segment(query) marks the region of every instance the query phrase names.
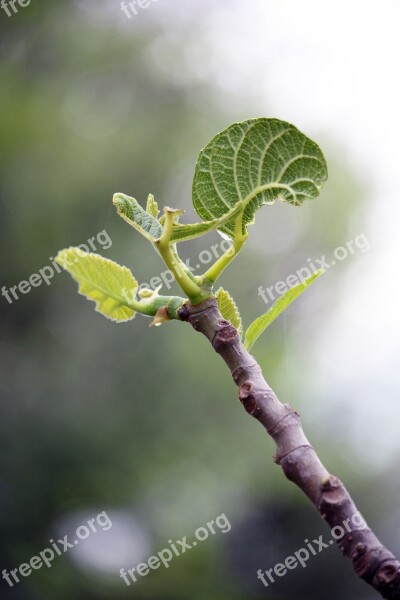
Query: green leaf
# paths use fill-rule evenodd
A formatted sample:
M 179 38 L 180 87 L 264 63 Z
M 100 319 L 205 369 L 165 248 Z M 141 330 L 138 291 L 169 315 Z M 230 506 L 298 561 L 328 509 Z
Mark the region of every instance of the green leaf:
M 114 195 L 113 199 L 113 203 L 116 207 L 118 213 L 121 217 L 150 241 L 153 242 L 160 238 L 163 232 L 163 228 L 158 220 L 151 214 L 145 211 L 135 199 L 124 194 L 119 193 Z M 152 209 L 154 212 L 154 205 L 152 205 Z
M 135 316 L 135 311 L 130 307 L 129 296 L 135 297 L 138 284 L 129 269 L 96 254 L 84 252 L 78 248 L 72 247 L 59 252 L 56 258 L 57 263 L 67 270 L 79 285 L 79 293 L 96 303 L 96 310 L 111 320 L 118 322 L 128 321 Z
M 160 211 L 159 212 L 158 204 L 155 200 L 154 195 L 150 194 L 149 194 L 146 207 L 146 212 L 156 219 L 157 219 Z
M 217 219 L 227 214 L 234 206 L 240 206 L 243 213 L 242 230 L 244 234 L 246 226 L 253 223 L 255 213 L 262 205 L 275 203 L 276 198 L 296 206 L 301 205 L 304 201 L 318 196 L 323 183 L 327 178 L 327 166 L 322 153 L 318 146 L 295 127 L 289 123 L 275 119 L 258 118 L 234 124 L 217 135 L 200 153 L 195 172 L 193 183 L 193 203 L 196 211 L 203 220 Z M 235 218 L 219 228 L 233 238 Z
M 230 322 L 238 331 L 241 338 L 243 330 L 242 327 L 242 323 L 239 311 L 237 306 L 235 302 L 228 292 L 221 287 L 216 291 L 216 296 L 218 303 L 219 308 L 222 315 L 224 319 Z
M 244 348 L 249 351 L 257 339 L 264 331 L 276 318 L 324 272 L 323 270 L 318 270 L 318 271 L 305 280 L 301 283 L 297 284 L 291 288 L 279 298 L 267 312 L 255 320 L 248 328 L 245 334 Z

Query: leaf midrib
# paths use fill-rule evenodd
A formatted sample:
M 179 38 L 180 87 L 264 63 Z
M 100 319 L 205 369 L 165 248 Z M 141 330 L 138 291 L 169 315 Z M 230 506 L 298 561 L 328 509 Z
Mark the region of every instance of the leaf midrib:
M 99 285 L 92 282 L 94 281 L 88 280 L 84 275 L 80 280 L 76 278 L 76 280 L 81 286 L 82 281 L 87 284 L 91 285 L 95 290 L 102 292 L 105 296 L 109 296 L 117 302 L 122 306 L 129 308 L 134 312 L 135 312 L 131 305 L 130 305 L 125 302 L 120 302 L 123 297 L 115 295 L 114 293 L 104 289 Z M 83 268 L 87 275 L 87 271 L 86 266 L 81 263 L 81 268 Z M 82 295 L 86 295 L 83 292 Z M 115 277 L 113 273 L 111 274 Z

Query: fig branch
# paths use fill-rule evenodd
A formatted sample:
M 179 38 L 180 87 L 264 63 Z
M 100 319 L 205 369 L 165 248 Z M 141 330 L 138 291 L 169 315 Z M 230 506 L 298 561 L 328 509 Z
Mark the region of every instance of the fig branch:
M 233 124 L 213 138 L 200 153 L 193 180 L 193 204 L 201 222 L 188 224 L 178 222 L 184 211 L 166 207 L 160 219 L 158 205 L 150 193 L 145 210 L 134 198 L 119 193 L 114 195 L 113 201 L 119 215 L 132 227 L 148 240 L 174 276 L 185 297 L 159 295 L 159 289 L 141 288 L 130 270 L 98 255 L 71 248 L 61 251 L 56 259 L 79 284 L 79 292 L 96 303 L 96 310 L 115 322 L 130 321 L 137 313 L 153 318 L 152 325 L 160 325 L 173 320 L 188 321 L 195 330 L 203 334 L 226 363 L 239 390 L 239 398 L 247 412 L 262 424 L 277 446 L 276 461 L 282 468 L 287 478 L 298 486 L 312 502 L 332 530 L 347 523 L 346 534 L 337 541 L 342 553 L 350 559 L 357 574 L 384 597 L 391 600 L 400 599 L 400 564 L 390 551 L 386 549 L 363 521 L 363 527 L 356 526 L 354 517 L 360 514 L 348 492 L 340 480 L 328 473 L 304 434 L 298 413 L 278 399 L 263 377 L 261 369 L 249 351 L 255 342 L 274 319 L 278 316 L 324 272 L 319 270 L 284 293 L 267 312 L 254 320 L 247 329 L 242 342 L 242 322 L 236 303 L 225 289 L 213 290 L 214 284 L 244 246 L 258 209 L 279 200 L 296 207 L 318 196 L 327 177 L 327 166 L 320 148 L 290 123 L 276 119 L 259 118 Z M 177 245 L 215 230 L 231 240 L 232 246 L 201 276 L 194 276 L 179 256 Z
M 222 316 L 215 299 L 211 298 L 198 305 L 184 304 L 177 312 L 181 320 L 189 322 L 196 331 L 201 333 L 208 339 L 216 353 L 220 355 L 229 369 L 234 381 L 238 387 L 239 399 L 247 413 L 259 421 L 276 443 L 275 462 L 281 466 L 287 478 L 298 486 L 311 501 L 331 529 L 346 523 L 351 524 L 355 522 L 354 516 L 360 514 L 353 500 L 341 481 L 327 471 L 305 435 L 300 420 L 300 415 L 288 405 L 281 403 L 264 378 L 260 367 L 252 355 L 247 352 L 242 344 L 237 330 Z M 400 564 L 389 550 L 384 547 L 372 531 L 367 526 L 360 528 L 353 525 L 338 542 L 341 551 L 351 562 L 357 575 L 369 584 L 386 599 L 395 600 L 400 599 Z

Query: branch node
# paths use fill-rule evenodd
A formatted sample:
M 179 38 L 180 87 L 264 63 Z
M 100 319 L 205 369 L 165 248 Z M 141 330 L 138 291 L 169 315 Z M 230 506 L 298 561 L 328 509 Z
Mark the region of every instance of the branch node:
M 212 341 L 213 348 L 218 354 L 225 348 L 229 346 L 235 342 L 238 338 L 238 332 L 229 322 L 224 320 L 220 320 L 218 324 L 220 328 L 216 332 Z
M 177 314 L 180 320 L 187 322 L 189 321 L 190 315 L 188 308 L 188 304 L 184 304 L 178 309 Z
M 240 381 L 244 374 L 245 376 L 246 372 L 246 369 L 241 366 L 238 366 L 232 373 L 232 377 L 235 383 L 235 384 L 240 385 Z
M 275 438 L 281 429 L 284 429 L 288 423 L 285 423 L 286 420 L 294 418 L 296 421 L 300 421 L 300 414 L 289 406 L 286 404 L 282 405 L 287 409 L 286 415 L 285 413 L 278 421 L 276 421 L 273 425 L 267 429 L 268 434 Z M 267 394 L 266 397 L 267 400 Z
M 273 455 L 272 459 L 275 464 L 280 465 L 280 459 L 278 451 Z
M 239 366 L 232 372 L 232 376 L 234 381 L 237 386 L 240 386 L 243 380 L 247 380 L 250 376 L 256 378 L 261 374 L 261 370 L 258 364 L 253 360 L 253 361 L 245 364 L 243 360 L 243 365 Z
M 356 560 L 360 558 L 366 552 L 366 548 L 365 544 L 361 543 L 358 543 L 355 547 L 352 556 L 353 560 Z
M 282 464 L 282 461 L 286 460 L 288 464 L 287 466 L 297 465 L 298 457 L 293 458 L 292 455 L 296 453 L 300 453 L 306 451 L 313 450 L 312 446 L 308 443 L 302 444 L 290 450 L 284 454 L 279 454 L 277 458 L 277 464 Z M 285 473 L 289 478 L 288 468 L 284 468 Z
M 397 562 L 384 562 L 378 570 L 375 576 L 376 581 L 379 587 L 392 588 L 399 585 L 400 573 L 399 566 Z
M 321 493 L 318 503 L 318 510 L 326 512 L 330 514 L 334 508 L 340 506 L 349 501 L 348 493 L 343 484 L 337 477 L 330 475 L 322 480 L 320 487 Z
M 327 491 L 341 487 L 342 487 L 342 483 L 335 477 L 331 475 L 329 475 L 329 476 L 322 480 L 321 486 L 321 490 L 322 492 Z
M 239 388 L 239 400 L 243 405 L 245 409 L 249 414 L 253 415 L 254 411 L 256 410 L 257 406 L 256 398 L 252 392 L 254 388 L 253 384 L 249 381 L 245 381 Z

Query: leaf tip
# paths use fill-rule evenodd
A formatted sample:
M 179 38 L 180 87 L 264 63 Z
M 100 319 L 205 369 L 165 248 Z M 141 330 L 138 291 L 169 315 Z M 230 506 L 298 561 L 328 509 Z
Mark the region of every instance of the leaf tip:
M 117 210 L 121 207 L 126 197 L 123 193 L 115 193 L 113 196 L 112 203 L 113 201 L 114 206 L 116 206 Z
M 67 248 L 60 250 L 57 254 L 54 259 L 63 269 L 68 270 L 68 266 L 74 261 L 69 257 L 71 254 L 80 252 L 81 253 L 88 254 L 79 248 L 77 248 L 72 246 Z

